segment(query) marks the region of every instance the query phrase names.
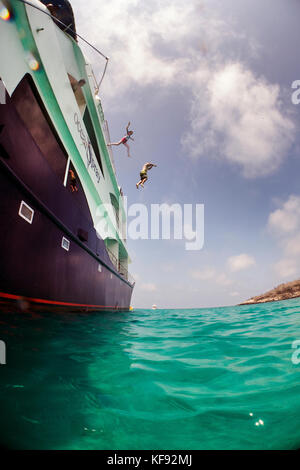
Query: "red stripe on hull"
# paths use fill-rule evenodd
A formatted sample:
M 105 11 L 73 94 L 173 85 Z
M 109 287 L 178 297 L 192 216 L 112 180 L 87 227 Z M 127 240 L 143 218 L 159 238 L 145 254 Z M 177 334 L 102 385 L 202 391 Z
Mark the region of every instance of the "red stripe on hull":
M 59 309 L 64 312 L 69 311 L 74 308 L 85 312 L 93 310 L 93 311 L 102 310 L 124 311 L 128 311 L 128 308 L 120 308 L 112 306 L 97 305 L 85 304 L 81 304 L 66 302 L 56 301 L 43 299 L 39 299 L 26 297 L 19 295 L 4 293 L 0 292 L 0 298 L 5 300 L 0 301 L 1 307 L 10 306 L 13 301 L 18 301 L 27 302 L 29 305 L 25 308 L 21 307 L 21 309 L 26 311 L 30 309 L 32 302 L 35 306 L 48 307 L 46 306 L 63 307 L 68 307 L 63 309 Z
M 55 305 L 63 306 L 78 307 L 96 308 L 99 309 L 115 309 L 115 307 L 113 306 L 93 305 L 87 304 L 81 304 L 66 302 L 57 301 L 41 299 L 32 298 L 28 298 L 23 296 L 11 294 L 1 293 L 0 291 L 0 297 L 13 300 L 25 300 L 31 302 L 44 304 Z

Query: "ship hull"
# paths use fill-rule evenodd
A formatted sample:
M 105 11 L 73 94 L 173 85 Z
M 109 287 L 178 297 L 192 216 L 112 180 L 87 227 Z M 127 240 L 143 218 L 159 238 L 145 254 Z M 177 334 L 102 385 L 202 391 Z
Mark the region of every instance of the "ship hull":
M 116 269 L 110 260 L 104 242 L 97 234 L 83 204 L 71 193 L 70 189 L 63 186 L 33 138 L 28 128 L 20 118 L 15 107 L 8 97 L 7 104 L 0 106 L 0 215 L 1 219 L 0 242 L 0 300 L 3 308 L 16 302 L 19 307 L 29 309 L 36 307 L 45 310 L 74 311 L 125 310 L 129 309 L 133 286 Z M 20 215 L 21 206 L 30 208 L 33 218 L 31 222 Z M 63 238 L 68 241 L 67 251 L 63 245 Z

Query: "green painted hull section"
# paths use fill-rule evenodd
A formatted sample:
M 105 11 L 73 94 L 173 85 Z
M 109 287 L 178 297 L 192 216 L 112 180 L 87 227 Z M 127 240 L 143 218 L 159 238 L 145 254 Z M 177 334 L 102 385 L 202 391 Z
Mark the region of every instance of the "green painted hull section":
M 58 131 L 67 151 L 71 158 L 75 166 L 82 184 L 85 189 L 89 194 L 89 200 L 92 199 L 93 206 L 91 210 L 93 214 L 99 207 L 103 206 L 103 202 L 90 176 L 74 141 L 54 93 L 46 73 L 28 21 L 25 5 L 20 2 L 16 1 L 13 3 L 14 11 L 14 19 L 24 51 L 31 52 L 38 61 L 40 65 L 39 69 L 31 74 L 54 125 Z M 119 190 L 108 154 L 93 97 L 89 88 L 85 95 L 88 107 L 96 133 L 97 141 L 105 160 L 109 173 L 117 198 L 119 198 Z M 73 43 L 75 55 L 78 62 L 78 67 L 88 83 L 85 67 L 85 60 L 79 47 L 73 39 L 69 38 Z M 117 242 L 118 240 L 121 257 L 127 257 L 127 249 L 117 233 L 110 219 L 105 212 L 103 214 L 109 227 L 115 235 Z

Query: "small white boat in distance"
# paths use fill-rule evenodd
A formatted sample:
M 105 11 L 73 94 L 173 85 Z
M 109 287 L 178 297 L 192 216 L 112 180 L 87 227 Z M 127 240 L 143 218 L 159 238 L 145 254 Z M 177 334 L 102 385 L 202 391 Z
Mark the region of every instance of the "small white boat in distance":
M 153 304 L 152 307 L 153 310 L 156 310 L 157 308 L 156 304 Z

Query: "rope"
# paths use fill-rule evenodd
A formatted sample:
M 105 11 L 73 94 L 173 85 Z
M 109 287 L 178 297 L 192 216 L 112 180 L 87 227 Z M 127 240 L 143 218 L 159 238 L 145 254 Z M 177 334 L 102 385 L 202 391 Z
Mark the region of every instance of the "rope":
M 98 91 L 104 78 L 106 71 L 108 65 L 109 57 L 106 56 L 99 50 L 78 33 L 74 31 L 69 27 L 70 25 L 65 24 L 60 20 L 54 16 L 49 12 L 48 12 L 26 0 L 17 0 L 20 2 L 38 10 L 44 14 L 48 16 L 57 23 L 61 24 L 64 28 L 64 31 L 68 30 L 77 37 L 79 38 L 98 53 L 99 54 L 106 60 L 106 62 L 103 73 L 98 86 Z

